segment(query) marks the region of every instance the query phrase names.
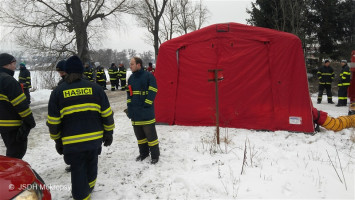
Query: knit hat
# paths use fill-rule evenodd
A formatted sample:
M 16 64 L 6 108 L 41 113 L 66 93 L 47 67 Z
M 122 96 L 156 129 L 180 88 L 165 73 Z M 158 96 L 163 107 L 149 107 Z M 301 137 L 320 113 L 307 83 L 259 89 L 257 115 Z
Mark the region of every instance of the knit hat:
M 347 63 L 347 60 L 341 60 L 342 63 Z
M 84 70 L 83 64 L 82 63 L 79 57 L 77 56 L 70 56 L 72 57 L 68 58 L 64 65 L 65 72 L 69 73 L 67 74 L 73 73 L 77 73 L 82 74 Z
M 7 53 L 3 53 L 1 54 L 0 55 L 0 67 L 10 64 L 13 62 L 16 62 L 16 59 L 14 58 L 15 57 Z
M 66 61 L 65 60 L 61 60 L 57 63 L 56 67 L 56 71 L 65 71 L 65 65 Z

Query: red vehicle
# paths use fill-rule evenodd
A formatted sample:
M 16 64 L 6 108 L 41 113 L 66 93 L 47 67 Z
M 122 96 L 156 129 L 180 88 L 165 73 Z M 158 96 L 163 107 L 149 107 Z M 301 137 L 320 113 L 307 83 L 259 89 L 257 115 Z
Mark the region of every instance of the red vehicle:
M 28 163 L 22 160 L 14 158 L 3 156 L 0 155 L 0 199 L 9 200 L 7 199 L 19 200 L 23 199 L 30 200 L 51 200 L 51 195 L 49 190 L 40 176 L 32 169 Z

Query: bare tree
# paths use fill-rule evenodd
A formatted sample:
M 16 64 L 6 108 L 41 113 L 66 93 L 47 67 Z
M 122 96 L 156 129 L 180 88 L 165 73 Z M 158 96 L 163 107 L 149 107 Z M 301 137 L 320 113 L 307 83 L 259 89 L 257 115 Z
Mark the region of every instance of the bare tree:
M 150 33 L 152 34 L 153 38 L 153 44 L 155 52 L 155 58 L 157 57 L 159 48 L 159 41 L 160 21 L 164 12 L 168 0 L 140 0 L 140 5 L 141 5 L 139 9 L 136 9 L 134 14 L 137 16 L 137 19 L 142 26 L 147 28 Z
M 192 27 L 192 21 L 193 17 L 194 9 L 192 5 L 191 1 L 187 0 L 178 0 L 179 11 L 179 15 L 177 17 L 178 27 L 181 34 L 187 34 L 188 32 Z
M 200 0 L 195 6 L 195 10 L 193 14 L 192 25 L 192 31 L 199 30 L 207 21 L 209 17 L 210 12 L 209 11 L 206 6 L 202 2 L 202 0 Z
M 165 11 L 163 16 L 162 21 L 161 37 L 163 41 L 166 41 L 172 39 L 174 34 L 177 30 L 178 29 L 176 21 L 177 21 L 177 17 L 179 12 L 177 8 L 178 8 L 178 2 L 174 0 L 169 0 L 168 5 L 167 3 L 166 11 Z
M 77 54 L 83 62 L 90 61 L 89 45 L 89 41 L 96 38 L 100 38 L 101 34 L 98 30 L 103 24 L 111 19 L 118 21 L 118 17 L 120 13 L 127 12 L 133 7 L 133 1 L 123 0 L 33 0 L 6 0 L 1 3 L 4 5 L 0 10 L 0 17 L 5 26 L 13 27 L 20 45 L 38 52 L 51 52 L 58 55 L 67 54 Z

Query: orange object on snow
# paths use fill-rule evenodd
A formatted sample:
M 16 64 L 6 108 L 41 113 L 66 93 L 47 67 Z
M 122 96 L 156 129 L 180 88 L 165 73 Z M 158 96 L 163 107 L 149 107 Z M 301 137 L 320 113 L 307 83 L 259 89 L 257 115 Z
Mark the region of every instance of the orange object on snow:
M 339 118 L 334 118 L 328 115 L 326 112 L 320 111 L 313 107 L 312 110 L 313 117 L 316 123 L 323 127 L 327 129 L 327 130 L 340 131 L 346 128 L 354 128 L 355 126 L 355 115 L 343 116 L 337 117 Z

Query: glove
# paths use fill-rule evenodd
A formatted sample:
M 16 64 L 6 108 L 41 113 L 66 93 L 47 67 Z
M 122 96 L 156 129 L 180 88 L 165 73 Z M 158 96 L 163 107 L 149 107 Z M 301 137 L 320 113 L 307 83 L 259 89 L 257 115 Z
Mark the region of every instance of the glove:
M 30 131 L 30 129 L 24 122 L 20 127 L 18 131 L 16 136 L 16 140 L 19 142 L 24 141 L 26 141 Z
M 112 144 L 113 138 L 112 134 L 104 134 L 103 139 L 104 146 L 110 146 Z
M 59 155 L 62 155 L 63 153 L 63 145 L 61 139 L 57 139 L 56 141 L 55 139 L 55 147 Z

